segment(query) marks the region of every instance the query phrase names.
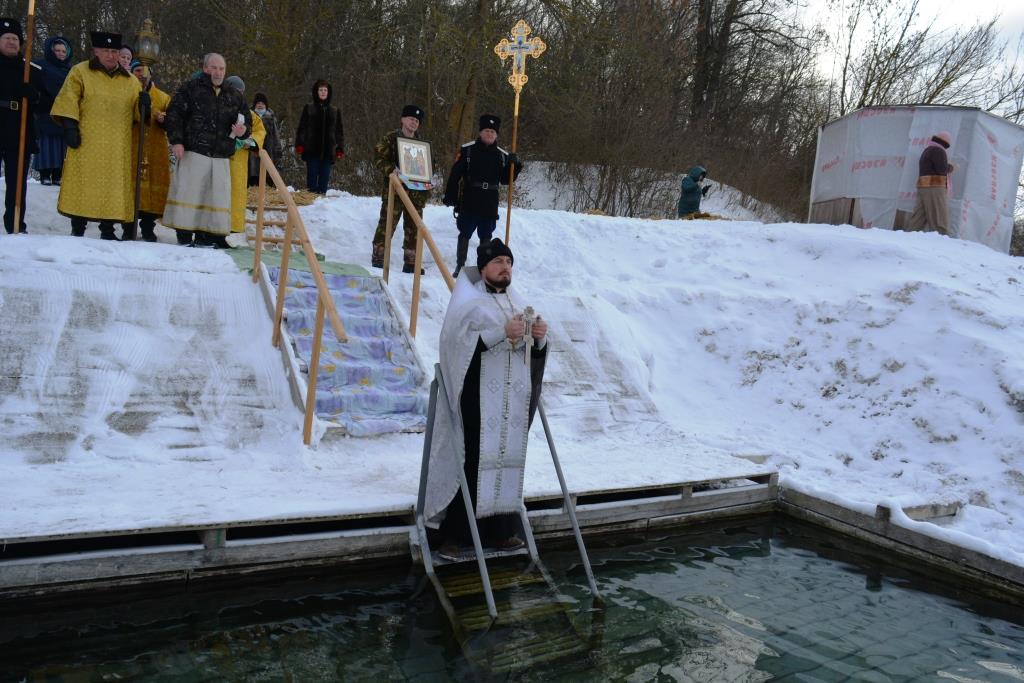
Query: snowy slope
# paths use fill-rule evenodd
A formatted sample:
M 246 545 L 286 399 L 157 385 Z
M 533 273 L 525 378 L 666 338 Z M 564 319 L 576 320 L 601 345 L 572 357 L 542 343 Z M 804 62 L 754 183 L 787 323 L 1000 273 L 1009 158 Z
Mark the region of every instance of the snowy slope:
M 552 355 L 546 399 L 571 487 L 595 488 L 739 473 L 745 463 L 726 454 L 762 455 L 783 474 L 781 482 L 861 509 L 882 502 L 907 506 L 954 500 L 966 506 L 946 527 L 901 520 L 1024 566 L 1024 282 L 1024 262 L 973 244 L 931 235 L 809 225 L 618 219 L 543 210 L 515 210 L 512 223 L 516 287 L 552 325 Z M 404 505 L 414 496 L 421 436 L 400 435 L 373 440 L 344 439 L 282 454 L 280 436 L 246 448 L 244 464 L 221 484 L 237 494 L 203 502 L 207 517 L 275 516 L 286 510 L 324 512 L 358 509 L 360 505 Z M 370 245 L 380 200 L 334 193 L 302 211 L 317 246 L 329 259 L 369 265 Z M 0 455 L 16 474 L 18 511 L 1 515 L 0 538 L 22 527 L 89 526 L 78 518 L 53 514 L 37 500 L 71 470 L 49 469 L 45 480 L 6 449 Z M 419 319 L 418 348 L 428 363 L 437 357 L 437 338 L 447 299 L 447 288 L 428 265 Z M 534 430 L 526 488 L 535 494 L 556 489 L 539 431 Z M 147 519 L 192 519 L 188 497 L 173 504 L 162 497 L 171 484 L 152 484 Z M 445 254 L 454 254 L 456 234 L 450 210 L 430 205 L 424 218 Z M 167 254 L 168 268 L 195 269 L 200 255 L 174 247 L 144 246 Z M 412 277 L 393 272 L 392 289 L 401 305 L 409 306 Z M 0 239 L 4 259 L 26 247 L 12 245 L 31 238 Z M 41 220 L 29 213 L 30 226 L 61 225 L 50 209 Z M 32 185 L 32 202 L 54 201 L 49 189 Z M 66 240 L 68 252 L 83 249 L 83 242 Z M 129 527 L 137 519 L 124 512 L 119 521 Z

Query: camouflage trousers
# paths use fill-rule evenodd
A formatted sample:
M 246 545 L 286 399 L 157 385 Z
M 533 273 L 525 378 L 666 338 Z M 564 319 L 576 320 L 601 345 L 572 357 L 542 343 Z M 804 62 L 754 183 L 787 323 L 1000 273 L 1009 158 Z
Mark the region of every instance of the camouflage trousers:
M 393 229 L 397 232 L 397 224 L 400 216 L 403 217 L 403 250 L 415 250 L 417 230 L 415 223 L 406 210 L 401 200 L 396 194 L 394 201 L 392 221 Z M 373 246 L 383 252 L 387 216 L 388 188 L 386 184 L 382 192 L 382 200 L 378 223 L 373 239 Z M 426 191 L 410 191 L 408 193 L 413 204 L 422 217 L 423 208 L 427 202 L 430 193 Z M 394 239 L 394 232 L 391 238 Z

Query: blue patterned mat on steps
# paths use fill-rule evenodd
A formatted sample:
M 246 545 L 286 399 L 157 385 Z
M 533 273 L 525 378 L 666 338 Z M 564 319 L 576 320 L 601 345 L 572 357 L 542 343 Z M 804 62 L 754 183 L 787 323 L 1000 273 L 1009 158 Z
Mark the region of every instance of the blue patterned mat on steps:
M 317 383 L 316 408 L 318 418 L 337 423 L 353 436 L 367 436 L 400 431 L 422 431 L 425 427 L 428 396 L 423 373 L 377 278 L 349 275 L 324 275 L 349 339 L 347 343 L 338 342 L 329 323 L 325 321 Z M 315 325 L 317 290 L 312 274 L 305 271 L 289 269 L 285 300 L 285 326 L 294 341 L 296 355 L 309 366 Z M 280 268 L 271 266 L 268 270 L 272 282 L 277 286 Z

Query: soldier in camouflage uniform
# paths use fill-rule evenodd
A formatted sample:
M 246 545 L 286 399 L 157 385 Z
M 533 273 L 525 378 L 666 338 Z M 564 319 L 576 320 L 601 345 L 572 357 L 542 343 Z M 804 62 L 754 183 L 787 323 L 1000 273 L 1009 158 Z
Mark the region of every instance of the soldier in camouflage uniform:
M 422 109 L 414 105 L 406 105 L 402 111 L 400 128 L 387 133 L 375 146 L 374 164 L 381 174 L 382 182 L 382 201 L 378 224 L 373 238 L 372 267 L 383 267 L 385 234 L 387 218 L 388 188 L 388 177 L 398 165 L 397 146 L 397 137 L 416 138 L 418 129 L 423 117 Z M 399 216 L 404 214 L 403 225 L 403 272 L 410 273 L 414 271 L 417 228 L 397 196 L 394 203 L 392 220 L 396 230 Z M 420 191 L 408 190 L 411 201 L 421 215 L 429 195 L 429 191 Z

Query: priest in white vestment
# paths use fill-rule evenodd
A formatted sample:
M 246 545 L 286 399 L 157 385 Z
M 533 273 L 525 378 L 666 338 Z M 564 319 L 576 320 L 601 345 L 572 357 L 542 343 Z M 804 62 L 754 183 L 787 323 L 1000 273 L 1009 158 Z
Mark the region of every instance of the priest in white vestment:
M 465 268 L 458 278 L 446 314 L 440 337 L 440 364 L 447 394 L 439 395 L 436 407 L 424 512 L 427 523 L 441 535 L 441 556 L 452 560 L 473 544 L 458 479 L 459 467 L 464 470 L 484 548 L 513 550 L 523 546 L 519 513 L 522 507 L 523 480 L 529 427 L 538 404 L 547 352 L 547 323 L 538 315 L 528 328 L 523 303 L 511 289 L 513 258 L 511 250 L 496 238 L 478 248 L 477 268 Z

